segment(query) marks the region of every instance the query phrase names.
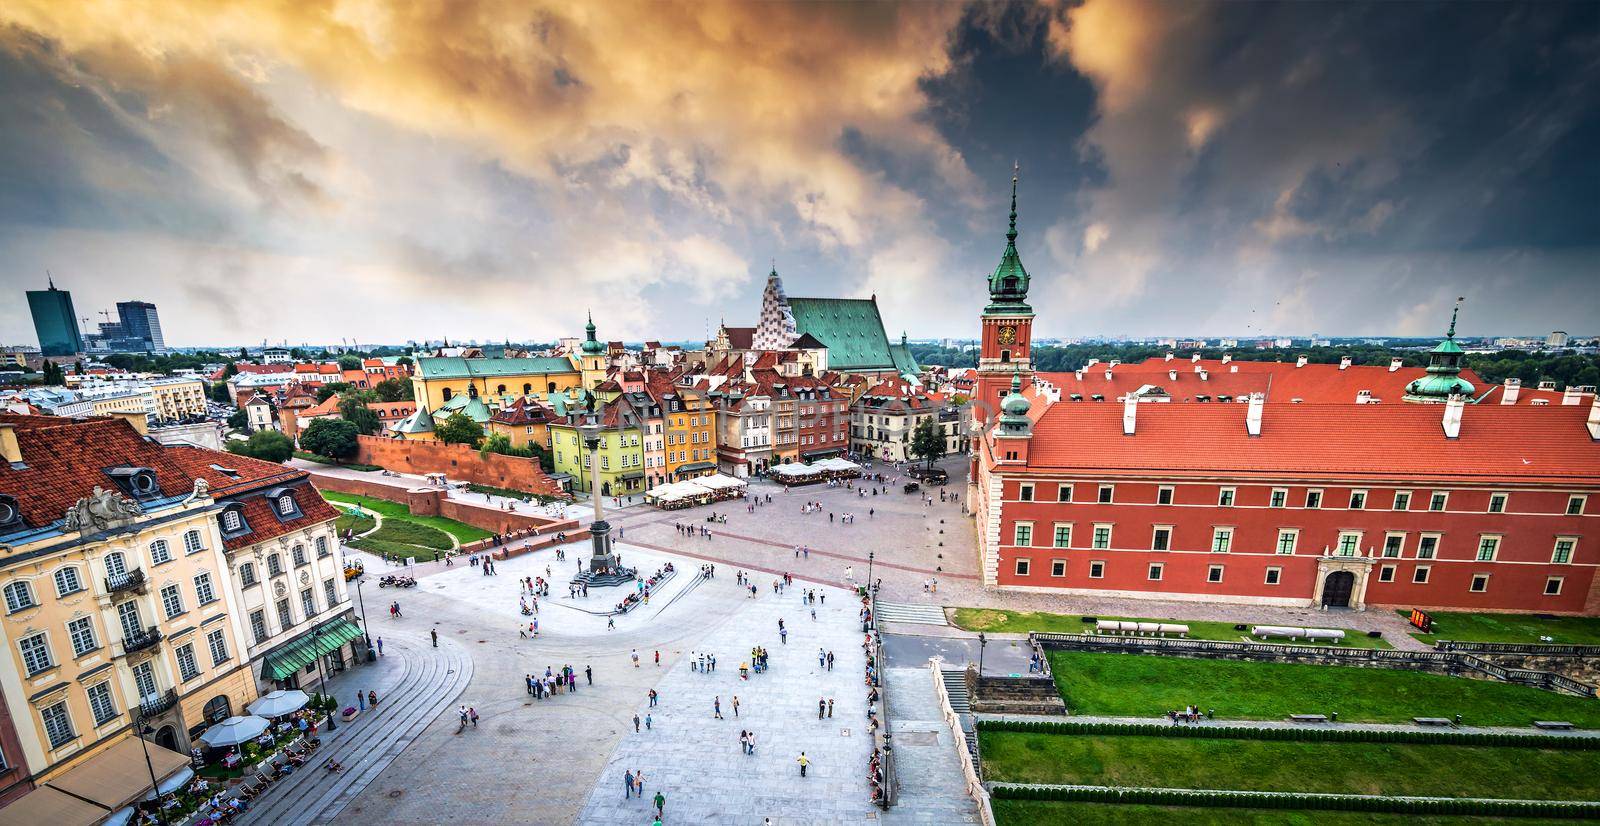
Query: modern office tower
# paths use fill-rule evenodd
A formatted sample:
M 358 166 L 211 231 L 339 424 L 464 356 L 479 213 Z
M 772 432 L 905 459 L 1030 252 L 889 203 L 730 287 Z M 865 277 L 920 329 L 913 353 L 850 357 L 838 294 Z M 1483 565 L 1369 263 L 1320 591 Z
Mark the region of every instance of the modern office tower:
M 55 288 L 51 279 L 48 290 L 31 290 L 26 293 L 32 317 L 40 345 L 41 354 L 45 356 L 66 356 L 83 352 L 84 346 L 70 292 Z

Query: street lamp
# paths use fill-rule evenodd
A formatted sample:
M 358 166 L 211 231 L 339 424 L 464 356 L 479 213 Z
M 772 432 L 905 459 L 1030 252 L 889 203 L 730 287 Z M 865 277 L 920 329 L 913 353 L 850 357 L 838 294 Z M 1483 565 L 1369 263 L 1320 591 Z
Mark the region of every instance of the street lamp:
M 148 749 L 147 737 L 155 734 L 155 730 L 145 723 L 142 708 L 139 717 L 137 736 L 140 740 L 152 784 L 152 791 L 155 795 L 156 815 L 162 826 L 167 826 L 167 820 L 159 791 L 159 784 L 153 769 L 153 764 Z
M 986 648 L 987 640 L 985 633 L 980 631 L 978 634 L 978 640 L 980 644 L 980 660 L 978 673 L 981 678 L 983 669 L 984 651 Z
M 327 678 L 323 669 L 323 656 L 320 652 L 315 655 L 322 690 L 321 694 L 325 697 L 329 696 Z M 319 642 L 324 630 L 319 626 L 313 630 L 314 644 L 313 649 L 319 648 Z M 337 729 L 334 719 L 335 715 L 330 709 L 327 720 L 327 730 L 331 733 Z
M 364 583 L 364 573 L 356 578 L 358 597 L 358 603 L 361 614 L 361 620 L 366 646 L 369 650 L 373 647 L 370 632 L 364 608 L 364 597 L 361 588 Z
M 869 595 L 873 593 L 873 562 L 875 554 L 874 552 L 869 550 L 869 573 L 867 585 L 868 593 Z

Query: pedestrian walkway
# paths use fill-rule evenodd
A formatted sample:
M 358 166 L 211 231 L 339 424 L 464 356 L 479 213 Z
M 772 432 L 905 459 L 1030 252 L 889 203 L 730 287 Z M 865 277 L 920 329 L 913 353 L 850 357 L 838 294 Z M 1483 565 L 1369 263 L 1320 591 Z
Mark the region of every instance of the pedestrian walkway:
M 1493 726 L 1428 726 L 1397 724 L 1342 722 L 1294 722 L 1286 720 L 1260 720 L 1238 719 L 1203 720 L 1193 724 L 1175 724 L 1164 714 L 1153 717 L 1133 717 L 1074 715 L 977 714 L 979 720 L 1007 720 L 1025 722 L 1051 722 L 1081 724 L 1131 724 L 1191 725 L 1204 728 L 1301 729 L 1323 729 L 1422 732 L 1435 732 L 1444 731 L 1463 734 L 1528 735 L 1553 738 L 1600 738 L 1600 730 L 1548 730 L 1531 727 Z
M 330 691 L 340 700 L 340 708 L 357 705 L 355 692 L 373 690 L 379 694 L 380 706 L 366 709 L 333 732 L 321 732 L 322 744 L 304 768 L 267 789 L 241 818 L 239 823 L 284 826 L 332 822 L 345 806 L 387 767 L 469 684 L 473 671 L 472 659 L 460 645 L 446 638 L 436 650 L 427 638 L 389 636 L 385 641 L 385 655 L 377 665 L 360 666 L 331 681 Z M 331 758 L 345 767 L 336 774 L 321 767 Z
M 908 623 L 941 626 L 949 626 L 948 621 L 942 607 L 935 605 L 923 605 L 878 601 L 877 606 L 877 619 L 882 622 Z
M 880 818 L 887 823 L 920 824 L 980 823 L 975 801 L 965 793 L 964 780 L 957 750 L 966 744 L 953 742 L 949 727 L 945 725 L 928 666 L 918 667 L 892 667 L 885 670 L 886 693 L 899 790 L 896 805 Z
M 649 823 L 649 800 L 659 791 L 666 795 L 666 822 L 702 824 L 759 824 L 768 816 L 774 825 L 860 823 L 880 812 L 872 803 L 867 770 L 873 744 L 866 717 L 865 656 L 858 616 L 859 604 L 848 592 L 797 580 L 780 595 L 764 587 L 756 599 L 733 597 L 741 607 L 704 636 L 655 684 L 660 702 L 652 708 L 642 691 L 631 713 L 650 718 L 649 727 L 635 733 L 630 723 L 576 822 L 602 824 Z M 741 681 L 739 670 L 757 644 L 768 649 L 770 669 Z M 643 800 L 621 796 L 625 772 L 644 771 Z M 807 588 L 827 592 L 814 622 L 801 596 Z M 717 670 L 706 674 L 691 668 L 701 651 L 717 656 Z M 756 754 L 745 755 L 738 740 L 741 729 L 757 733 Z M 818 699 L 833 699 L 832 716 L 818 717 Z M 806 779 L 801 778 L 796 760 L 803 750 L 810 762 Z M 836 656 L 832 671 L 818 661 L 819 648 Z M 778 618 L 784 618 L 788 643 L 779 640 Z M 719 696 L 723 719 L 715 719 L 713 702 Z M 739 716 L 733 714 L 732 696 L 740 697 Z

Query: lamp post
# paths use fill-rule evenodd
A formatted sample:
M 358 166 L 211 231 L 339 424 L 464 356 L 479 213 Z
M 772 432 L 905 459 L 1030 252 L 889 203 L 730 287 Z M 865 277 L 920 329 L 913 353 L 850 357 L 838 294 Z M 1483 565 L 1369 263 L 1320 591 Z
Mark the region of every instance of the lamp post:
M 371 649 L 372 643 L 370 632 L 364 608 L 364 598 L 361 588 L 364 583 L 364 573 L 356 579 L 358 595 L 358 603 L 361 614 L 361 621 L 365 642 L 368 649 Z
M 594 573 L 609 571 L 615 565 L 612 549 L 609 524 L 605 521 L 602 506 L 599 460 L 596 455 L 596 449 L 600 446 L 602 428 L 592 420 L 578 427 L 582 440 L 589 451 L 591 495 L 594 509 L 594 519 L 591 525 L 592 552 L 590 571 Z
M 867 585 L 867 590 L 869 595 L 873 593 L 873 561 L 875 556 L 874 552 L 869 550 L 869 573 Z
M 980 644 L 980 660 L 978 673 L 981 678 L 983 668 L 984 653 L 987 643 L 987 639 L 985 633 L 980 631 L 978 634 L 978 640 Z
M 329 696 L 327 678 L 324 671 L 322 662 L 323 656 L 320 652 L 315 655 L 323 697 Z M 327 720 L 327 728 L 330 733 L 337 730 L 334 719 L 335 715 L 330 709 Z M 319 626 L 313 630 L 314 648 L 320 648 L 319 640 L 324 630 Z
M 146 724 L 142 710 L 140 711 L 137 735 L 140 740 L 152 784 L 152 791 L 155 795 L 156 815 L 162 826 L 167 826 L 168 822 L 158 789 L 159 784 L 153 769 L 153 763 L 149 754 L 146 737 L 154 734 L 155 730 Z

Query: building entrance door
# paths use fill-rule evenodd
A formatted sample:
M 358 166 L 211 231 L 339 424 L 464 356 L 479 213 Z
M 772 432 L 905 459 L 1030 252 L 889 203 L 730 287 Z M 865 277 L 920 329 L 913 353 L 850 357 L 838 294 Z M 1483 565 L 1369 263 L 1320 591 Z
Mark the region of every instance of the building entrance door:
M 1323 607 L 1335 607 L 1342 608 L 1349 607 L 1352 592 L 1355 580 L 1354 573 L 1347 571 L 1335 571 L 1328 574 L 1324 582 L 1322 601 Z

